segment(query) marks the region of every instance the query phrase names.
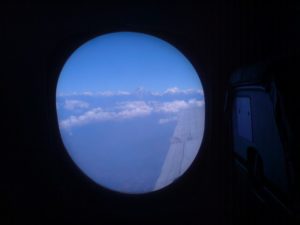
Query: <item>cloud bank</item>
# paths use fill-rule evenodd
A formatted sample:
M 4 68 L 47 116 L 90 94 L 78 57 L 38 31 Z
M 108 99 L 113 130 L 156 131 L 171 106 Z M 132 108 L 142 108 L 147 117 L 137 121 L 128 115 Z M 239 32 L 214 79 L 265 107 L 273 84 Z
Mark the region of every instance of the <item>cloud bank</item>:
M 64 104 L 64 108 L 68 110 L 73 110 L 78 108 L 81 109 L 89 108 L 89 103 L 83 101 L 77 100 L 65 100 Z
M 164 118 L 161 119 L 157 122 L 160 124 L 164 124 L 169 123 L 175 121 L 177 121 L 178 117 L 177 119 L 177 116 L 172 116 L 174 117 Z
M 153 113 L 158 113 L 173 114 L 177 113 L 181 110 L 186 109 L 189 107 L 200 107 L 204 105 L 204 101 L 193 99 L 187 101 L 183 100 L 178 100 L 166 102 L 148 101 L 150 102 L 140 101 L 131 101 L 121 102 L 117 103 L 113 110 L 106 110 L 100 107 L 94 108 L 78 116 L 73 115 L 59 122 L 60 127 L 65 129 L 69 129 L 73 127 L 91 123 L 92 122 L 97 122 L 113 120 L 120 120 L 147 116 Z M 159 120 L 159 124 L 162 124 L 176 120 L 176 116 L 168 118 Z M 78 103 L 72 103 L 76 105 Z
M 131 92 L 125 91 L 111 91 L 93 92 L 87 91 L 85 92 L 59 93 L 56 95 L 59 97 L 82 96 L 107 97 L 116 96 L 126 96 L 138 94 L 141 94 L 141 92 L 155 96 L 173 95 L 178 94 L 182 94 L 186 95 L 191 94 L 199 94 L 203 95 L 203 90 L 201 89 L 181 89 L 177 87 L 171 87 L 164 90 L 166 91 L 160 92 L 151 92 L 140 88 L 137 90 Z

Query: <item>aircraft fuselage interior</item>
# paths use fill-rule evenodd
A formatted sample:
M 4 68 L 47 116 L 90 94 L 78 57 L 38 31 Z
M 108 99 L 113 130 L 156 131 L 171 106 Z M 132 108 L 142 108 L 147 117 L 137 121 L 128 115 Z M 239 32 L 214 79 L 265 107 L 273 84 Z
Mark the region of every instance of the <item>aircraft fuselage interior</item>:
M 100 2 L 96 4 L 31 4 L 27 2 L 20 4 L 1 4 L 0 22 L 2 46 L 1 109 L 3 115 L 1 125 L 1 209 L 0 224 L 203 224 L 207 225 L 254 224 L 274 225 L 300 224 L 300 147 L 299 136 L 300 18 L 300 4 L 289 4 L 283 1 L 274 1 L 271 5 L 253 1 L 200 1 L 196 3 L 118 3 Z

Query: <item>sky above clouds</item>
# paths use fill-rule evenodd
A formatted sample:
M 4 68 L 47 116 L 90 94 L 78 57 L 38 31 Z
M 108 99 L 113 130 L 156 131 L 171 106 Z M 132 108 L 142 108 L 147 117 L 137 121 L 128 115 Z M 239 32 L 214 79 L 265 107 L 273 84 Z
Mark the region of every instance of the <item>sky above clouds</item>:
M 124 93 L 132 91 L 139 87 L 143 87 L 154 92 L 162 92 L 171 87 L 175 87 L 181 89 L 203 89 L 196 71 L 192 65 L 184 56 L 180 51 L 168 43 L 155 37 L 140 33 L 126 32 L 118 32 L 100 36 L 87 42 L 76 50 L 67 61 L 60 75 L 57 87 L 57 94 L 63 93 L 68 94 L 75 92 L 83 93 L 108 91 L 115 92 L 122 90 Z M 168 91 L 177 91 L 171 89 Z

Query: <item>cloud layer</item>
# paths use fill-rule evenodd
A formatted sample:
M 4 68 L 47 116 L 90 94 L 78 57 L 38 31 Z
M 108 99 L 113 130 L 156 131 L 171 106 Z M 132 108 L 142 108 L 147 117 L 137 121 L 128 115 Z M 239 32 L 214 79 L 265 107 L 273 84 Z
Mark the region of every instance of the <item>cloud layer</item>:
M 77 100 L 65 100 L 64 104 L 64 108 L 68 110 L 73 110 L 78 108 L 80 109 L 84 109 L 89 107 L 89 103 L 83 101 Z
M 139 94 L 142 92 L 145 94 L 156 96 L 172 95 L 179 94 L 186 94 L 184 95 L 191 94 L 199 94 L 203 95 L 203 90 L 201 89 L 180 89 L 177 87 L 171 87 L 162 92 L 151 92 L 147 91 L 142 88 L 138 88 L 138 89 L 132 92 L 124 91 L 114 91 L 116 92 L 111 91 L 93 92 L 88 91 L 77 93 L 79 92 L 65 93 L 58 93 L 57 97 L 58 96 L 60 97 L 75 96 L 97 96 L 102 97 L 121 96 L 125 96 Z
M 79 126 L 93 122 L 97 122 L 113 120 L 120 120 L 147 116 L 153 113 L 176 114 L 181 110 L 185 109 L 189 107 L 200 107 L 204 105 L 204 101 L 193 99 L 187 101 L 183 100 L 178 100 L 166 102 L 148 101 L 150 102 L 140 101 L 131 101 L 121 102 L 117 103 L 113 110 L 105 110 L 101 107 L 97 107 L 87 111 L 81 115 L 77 116 L 72 115 L 66 119 L 62 120 L 59 124 L 61 128 L 69 129 L 75 126 Z M 168 118 L 159 120 L 159 124 L 164 124 L 176 120 L 176 115 Z M 74 107 L 74 105 L 80 105 L 78 102 L 74 103 L 68 107 Z M 81 106 L 87 106 L 81 104 Z
M 157 122 L 160 124 L 164 124 L 169 123 L 175 121 L 177 121 L 178 117 L 177 119 L 177 116 L 172 116 L 174 117 L 164 118 L 161 119 Z

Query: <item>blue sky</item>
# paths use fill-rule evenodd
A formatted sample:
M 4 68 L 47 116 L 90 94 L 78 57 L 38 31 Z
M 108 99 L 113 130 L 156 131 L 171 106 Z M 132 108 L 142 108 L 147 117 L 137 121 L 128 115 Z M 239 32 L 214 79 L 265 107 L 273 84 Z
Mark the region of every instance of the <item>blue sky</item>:
M 87 42 L 76 50 L 67 61 L 60 75 L 56 93 L 62 93 L 83 92 L 88 91 L 92 92 L 103 91 L 132 91 L 139 87 L 144 87 L 149 90 L 162 92 L 171 87 L 177 87 L 180 89 L 203 89 L 196 71 L 191 64 L 179 50 L 162 40 L 146 34 L 130 32 L 118 32 L 97 37 Z

